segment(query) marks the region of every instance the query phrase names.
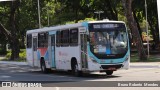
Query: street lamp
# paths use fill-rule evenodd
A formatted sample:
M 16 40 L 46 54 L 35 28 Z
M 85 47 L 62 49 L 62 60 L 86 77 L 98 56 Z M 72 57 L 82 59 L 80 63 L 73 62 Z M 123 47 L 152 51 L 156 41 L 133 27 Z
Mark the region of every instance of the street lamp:
M 148 57 L 149 59 L 149 35 L 148 26 L 147 13 L 147 5 L 146 0 L 145 1 L 145 8 L 146 20 L 146 24 L 147 36 L 147 45 Z
M 105 12 L 103 11 L 95 11 L 97 12 L 93 12 L 99 15 L 99 21 L 100 19 L 100 14 Z

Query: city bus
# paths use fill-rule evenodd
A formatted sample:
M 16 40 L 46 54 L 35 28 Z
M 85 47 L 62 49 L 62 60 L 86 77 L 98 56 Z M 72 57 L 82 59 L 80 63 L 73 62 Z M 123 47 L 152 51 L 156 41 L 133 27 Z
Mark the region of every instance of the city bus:
M 62 25 L 50 27 L 41 28 L 39 29 L 29 30 L 26 32 L 27 42 L 26 51 L 27 55 L 26 60 L 27 58 L 28 65 L 41 68 L 41 71 L 45 73 L 49 71 L 50 70 L 54 70 L 71 71 L 75 74 L 73 75 L 79 76 L 83 74 L 81 73 L 100 72 L 105 72 L 107 76 L 108 75 L 112 75 L 114 71 L 118 70 L 119 69 L 129 69 L 130 59 L 130 52 L 129 39 L 127 29 L 125 23 L 122 21 L 116 21 L 103 20 L 99 21 L 91 21 L 72 24 Z

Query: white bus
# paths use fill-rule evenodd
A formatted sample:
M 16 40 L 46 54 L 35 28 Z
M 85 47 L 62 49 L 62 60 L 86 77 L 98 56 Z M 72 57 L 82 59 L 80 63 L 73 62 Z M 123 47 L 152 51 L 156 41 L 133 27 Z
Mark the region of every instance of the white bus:
M 27 60 L 29 65 L 35 67 L 40 67 L 42 71 L 42 72 L 46 72 L 49 70 L 59 70 L 72 71 L 75 75 L 79 76 L 80 75 L 84 72 L 91 72 L 95 71 L 106 72 L 107 75 L 112 75 L 113 71 L 115 71 L 122 68 L 128 69 L 129 68 L 130 58 L 130 53 L 129 40 L 127 31 L 125 23 L 121 21 L 88 21 L 90 22 L 85 22 L 73 24 L 63 25 L 58 26 L 41 28 L 41 29 L 28 30 L 26 34 L 27 40 L 27 50 L 26 48 L 27 56 Z

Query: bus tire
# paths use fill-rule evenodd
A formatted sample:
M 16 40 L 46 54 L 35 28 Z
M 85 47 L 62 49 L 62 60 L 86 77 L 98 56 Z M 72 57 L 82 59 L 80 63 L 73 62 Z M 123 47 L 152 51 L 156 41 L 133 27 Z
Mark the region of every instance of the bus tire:
M 106 75 L 112 75 L 113 73 L 113 71 L 106 71 Z
M 71 67 L 73 75 L 78 76 L 76 77 L 82 76 L 82 71 L 79 71 L 78 69 L 78 65 L 76 60 L 71 60 Z
M 41 60 L 41 71 L 44 73 L 48 73 L 50 71 L 46 68 L 45 61 L 43 60 Z
M 78 77 L 82 76 L 82 72 L 78 70 L 78 65 L 76 64 L 74 64 L 73 70 L 72 70 L 74 75 Z

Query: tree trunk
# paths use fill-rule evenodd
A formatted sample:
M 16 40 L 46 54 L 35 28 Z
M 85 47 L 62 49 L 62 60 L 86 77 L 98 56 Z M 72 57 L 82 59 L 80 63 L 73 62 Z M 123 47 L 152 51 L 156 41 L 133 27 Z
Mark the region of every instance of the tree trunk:
M 11 40 L 11 33 L 6 29 L 5 28 L 1 23 L 0 21 L 0 31 L 3 35 L 4 34 L 6 40 Z M 5 42 L 4 46 L 5 45 L 3 48 L 6 49 L 6 44 Z M 5 51 L 4 54 L 6 53 Z
M 10 21 L 11 31 L 11 35 L 12 39 L 10 43 L 11 47 L 11 53 L 12 51 L 11 56 L 11 60 L 15 60 L 19 58 L 19 50 L 20 52 L 19 45 L 18 34 L 18 30 L 16 28 L 16 19 L 15 21 L 16 10 L 17 10 L 19 5 L 19 1 L 18 0 L 16 1 L 11 3 L 10 10 L 11 8 L 9 23 Z
M 140 27 L 139 21 L 136 15 L 136 12 L 133 8 L 135 7 L 132 7 L 133 16 L 135 21 L 137 25 L 138 30 L 141 37 L 140 37 L 142 41 L 142 31 Z
M 150 18 L 148 19 L 148 23 L 151 29 L 151 33 L 153 37 L 153 40 L 156 48 L 157 44 L 158 46 L 159 40 L 159 36 L 155 33 L 157 33 L 156 28 L 155 26 L 155 29 Z
M 132 34 L 133 34 L 133 38 L 135 42 L 136 40 L 136 46 L 138 53 L 140 61 L 141 60 L 147 60 L 147 57 L 145 51 L 143 47 L 143 42 L 142 44 L 141 38 L 138 31 L 137 25 L 134 19 L 132 12 L 132 5 L 131 7 L 132 3 L 132 0 L 122 0 L 122 3 L 125 11 L 125 15 L 127 19 L 129 26 L 130 29 Z

